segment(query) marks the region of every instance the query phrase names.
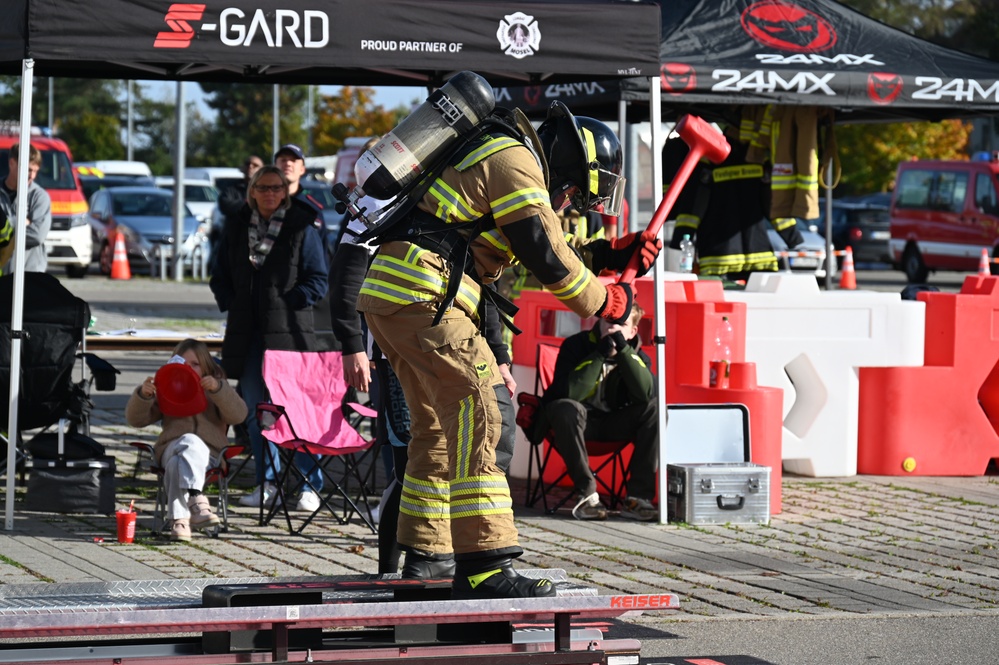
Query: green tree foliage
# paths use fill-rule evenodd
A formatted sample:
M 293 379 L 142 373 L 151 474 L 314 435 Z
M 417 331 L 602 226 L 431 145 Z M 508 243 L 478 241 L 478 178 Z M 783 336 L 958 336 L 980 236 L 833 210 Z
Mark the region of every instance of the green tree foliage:
M 236 165 L 248 154 L 259 154 L 268 163 L 273 152 L 273 86 L 265 84 L 202 83 L 201 88 L 208 94 L 207 105 L 218 113 L 214 129 L 206 139 L 203 150 L 189 151 L 187 160 L 190 165 Z M 307 86 L 279 86 L 279 142 L 306 145 L 307 133 L 304 127 L 304 111 L 308 90 Z
M 374 92 L 373 88 L 344 86 L 336 95 L 323 96 L 318 100 L 317 119 L 312 133 L 316 154 L 335 154 L 343 145 L 346 138 L 354 136 L 374 136 L 384 134 L 393 128 L 409 112 L 404 106 L 391 111 L 373 103 Z
M 948 160 L 967 159 L 966 147 L 971 131 L 970 124 L 957 120 L 945 120 L 941 122 L 925 122 L 848 125 L 835 128 L 842 169 L 842 179 L 835 191 L 836 195 L 858 194 L 879 191 L 888 191 L 893 187 L 897 163 L 912 159 L 943 159 Z

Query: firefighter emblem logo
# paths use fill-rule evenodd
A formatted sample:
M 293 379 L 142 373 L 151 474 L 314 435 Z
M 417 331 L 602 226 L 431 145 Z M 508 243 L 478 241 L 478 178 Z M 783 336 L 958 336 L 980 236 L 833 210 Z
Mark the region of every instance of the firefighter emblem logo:
M 793 52 L 812 53 L 824 51 L 834 46 L 837 41 L 837 34 L 831 23 L 817 14 L 792 3 L 781 0 L 762 0 L 751 5 L 744 10 L 741 17 L 742 27 L 749 36 L 766 47 Z
M 684 63 L 664 63 L 660 68 L 660 74 L 661 90 L 670 94 L 679 95 L 694 90 L 696 86 L 696 75 L 692 66 Z
M 868 96 L 875 104 L 884 105 L 893 103 L 901 93 L 903 88 L 903 81 L 901 76 L 893 73 L 872 73 L 868 75 L 867 90 Z
M 499 23 L 499 27 L 497 31 L 497 38 L 504 54 L 520 59 L 533 55 L 540 47 L 541 34 L 537 23 L 533 17 L 520 12 L 507 15 Z

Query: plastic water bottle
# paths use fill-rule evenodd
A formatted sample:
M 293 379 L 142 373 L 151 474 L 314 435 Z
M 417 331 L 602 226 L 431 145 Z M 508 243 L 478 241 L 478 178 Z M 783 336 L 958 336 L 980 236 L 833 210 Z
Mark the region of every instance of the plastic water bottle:
M 694 244 L 689 234 L 685 234 L 680 243 L 680 250 L 681 254 L 680 263 L 680 272 L 685 273 L 689 273 L 693 272 L 693 267 L 695 252 Z
M 715 338 L 715 347 L 712 354 L 709 376 L 709 384 L 711 387 L 728 388 L 728 377 L 732 359 L 732 348 L 734 337 L 734 332 L 729 318 L 725 315 L 716 327 Z

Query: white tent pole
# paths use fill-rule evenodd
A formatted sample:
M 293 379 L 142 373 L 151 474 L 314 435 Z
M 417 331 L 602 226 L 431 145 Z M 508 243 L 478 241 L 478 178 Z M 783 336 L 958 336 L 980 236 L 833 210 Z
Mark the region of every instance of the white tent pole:
M 627 139 L 628 132 L 627 117 L 627 101 L 622 99 L 618 101 L 618 135 L 623 148 L 623 160 L 624 172 L 629 180 L 637 182 L 638 177 L 637 164 L 637 159 L 633 162 L 630 160 L 633 152 L 632 146 Z M 618 235 L 623 236 L 631 230 L 623 228 L 621 217 L 618 217 L 617 228 Z M 633 207 L 634 201 L 628 201 L 630 216 L 633 217 L 637 213 L 637 209 Z M 630 195 L 627 181 L 625 185 L 626 190 L 626 194 Z M 627 223 L 631 224 L 630 219 Z
M 279 110 L 280 106 L 279 101 L 279 84 L 273 84 L 273 109 L 272 140 L 273 149 L 272 150 L 272 155 L 276 156 L 279 146 Z
M 667 522 L 666 495 L 666 451 L 664 446 L 667 417 L 666 401 L 665 318 L 665 267 L 663 250 L 654 263 L 654 282 L 655 324 L 654 337 L 656 357 L 657 400 L 658 406 L 660 523 Z M 651 131 L 650 140 L 652 152 L 652 175 L 653 211 L 657 210 L 663 198 L 662 151 L 662 126 L 660 80 L 658 76 L 649 78 L 650 121 Z M 665 224 L 659 234 L 664 234 Z
M 47 81 L 48 87 L 48 119 L 47 124 L 50 135 L 55 135 L 54 122 L 54 78 L 50 76 Z
M 176 112 L 177 116 L 175 161 L 174 168 L 174 214 L 173 272 L 176 281 L 182 281 L 184 272 L 181 250 L 185 240 L 184 230 L 185 212 L 184 170 L 186 159 L 186 105 L 183 81 L 178 81 L 176 95 Z M 192 273 L 195 271 L 192 257 Z M 161 279 L 165 279 L 165 275 L 161 275 Z
M 24 259 L 26 240 L 22 227 L 27 214 L 27 175 L 29 159 L 34 60 L 25 58 L 22 62 L 22 78 L 18 162 L 16 210 L 14 239 L 15 245 L 13 264 L 15 268 L 11 318 L 11 343 L 9 401 L 9 410 L 7 432 L 8 441 L 6 479 L 5 530 L 13 530 L 14 487 L 16 474 L 16 448 L 18 440 L 18 420 L 21 361 L 21 340 L 23 321 Z
M 134 81 L 130 79 L 127 83 L 127 148 L 127 161 L 133 161 L 133 115 L 134 111 L 133 106 L 133 99 Z
M 826 187 L 825 203 L 826 207 L 825 222 L 825 227 L 824 231 L 826 248 L 826 261 L 825 290 L 832 290 L 832 275 L 836 261 L 834 253 L 832 230 L 833 192 L 833 161 L 829 160 L 828 170 L 826 176 Z

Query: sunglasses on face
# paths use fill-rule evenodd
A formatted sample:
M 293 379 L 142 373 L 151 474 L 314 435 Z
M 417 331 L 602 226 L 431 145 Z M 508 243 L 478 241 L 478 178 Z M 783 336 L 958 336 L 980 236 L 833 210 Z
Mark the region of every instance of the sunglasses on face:
M 279 193 L 285 191 L 285 187 L 282 185 L 254 185 L 254 190 L 264 193 Z

